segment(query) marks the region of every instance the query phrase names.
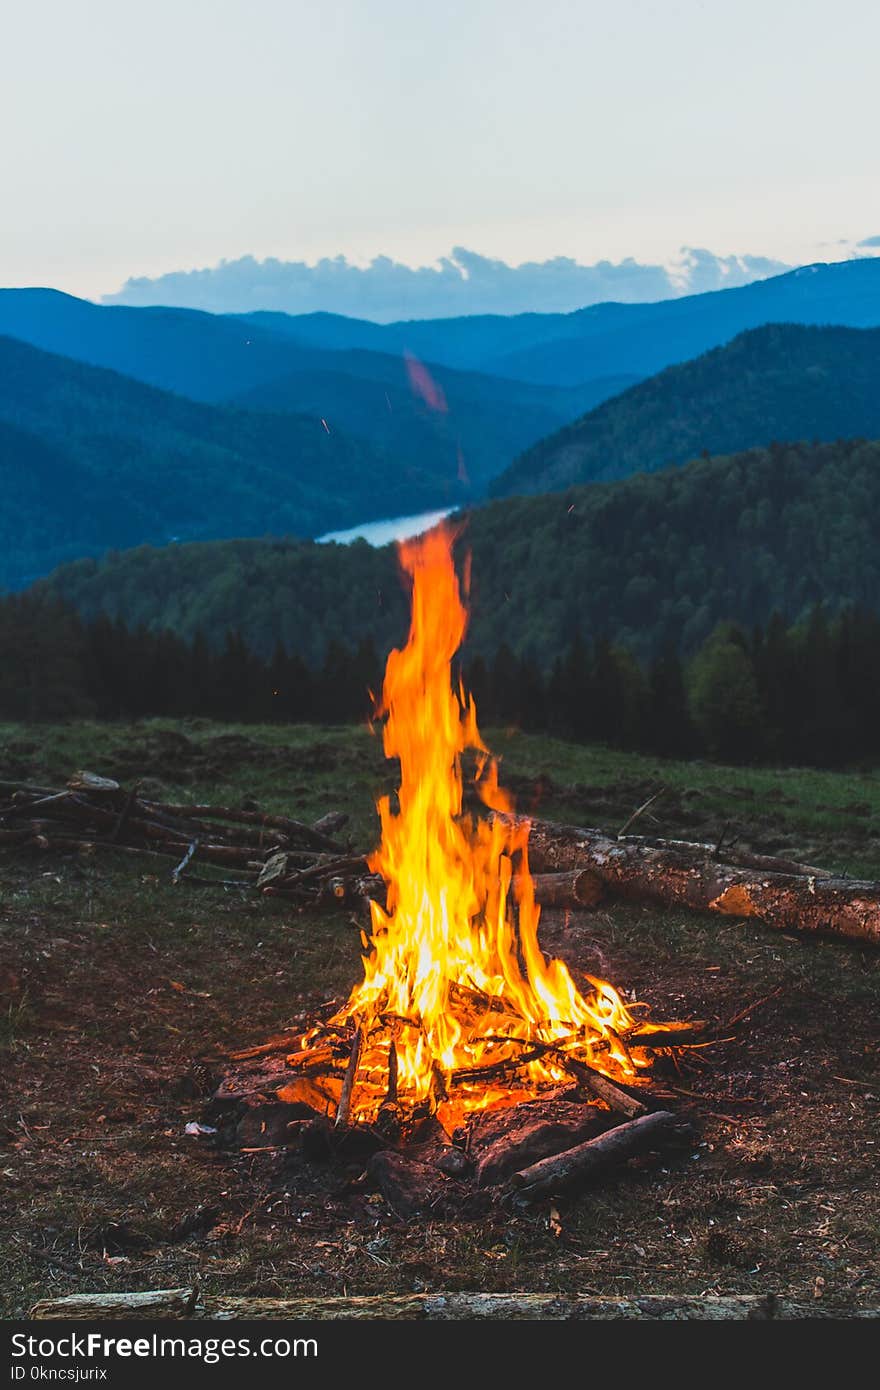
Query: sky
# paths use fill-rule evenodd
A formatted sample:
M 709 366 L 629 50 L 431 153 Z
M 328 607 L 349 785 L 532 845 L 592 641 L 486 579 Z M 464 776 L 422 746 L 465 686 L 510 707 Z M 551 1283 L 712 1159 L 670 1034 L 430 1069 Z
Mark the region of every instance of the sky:
M 876 56 L 880 49 L 880 7 L 873 0 L 450 0 L 428 7 L 401 0 L 170 0 L 33 0 L 16 5 L 6 0 L 0 56 L 0 190 L 0 283 L 51 286 L 89 297 L 112 295 L 127 281 L 251 258 L 310 263 L 339 256 L 361 266 L 379 255 L 408 266 L 431 266 L 455 247 L 514 265 L 565 256 L 583 267 L 604 261 L 667 266 L 687 247 L 708 248 L 718 257 L 753 255 L 786 265 L 847 256 L 861 242 L 880 237 L 880 159 L 876 134 Z

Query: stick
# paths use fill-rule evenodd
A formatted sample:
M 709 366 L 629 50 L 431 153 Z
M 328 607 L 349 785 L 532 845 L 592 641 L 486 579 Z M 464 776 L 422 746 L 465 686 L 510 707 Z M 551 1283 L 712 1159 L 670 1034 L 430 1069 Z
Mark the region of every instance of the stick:
M 335 1128 L 343 1127 L 348 1124 L 352 1095 L 360 1060 L 364 1037 L 362 1028 L 357 1027 L 352 1044 L 350 1056 L 343 1080 L 339 1103 L 334 1123 Z
M 283 815 L 239 810 L 202 804 L 188 804 L 182 805 L 158 803 L 147 803 L 159 811 L 185 818 L 194 817 L 227 820 L 244 824 L 253 824 L 281 830 L 296 835 L 315 848 L 339 854 L 344 849 L 339 844 L 307 824 Z
M 553 1049 L 553 1053 L 568 1072 L 583 1085 L 608 1104 L 610 1108 L 632 1120 L 648 1113 L 648 1106 L 620 1089 L 605 1076 L 561 1050 Z
M 187 867 L 194 857 L 198 849 L 200 843 L 198 839 L 193 839 L 188 848 L 184 856 L 172 872 L 171 877 L 172 883 L 177 884 Z
M 666 787 L 661 787 L 636 809 L 625 822 L 617 834 L 618 840 L 622 838 L 633 823 L 640 816 L 663 795 Z
M 120 812 L 110 838 L 111 841 L 117 841 L 128 819 L 135 801 L 137 792 L 141 784 L 140 781 L 135 781 L 132 785 L 128 793 L 122 809 Z

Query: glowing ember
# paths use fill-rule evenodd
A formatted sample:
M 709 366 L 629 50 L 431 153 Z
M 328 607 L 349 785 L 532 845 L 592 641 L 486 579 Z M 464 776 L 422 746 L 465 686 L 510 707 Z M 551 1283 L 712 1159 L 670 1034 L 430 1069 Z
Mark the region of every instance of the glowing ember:
M 306 1071 L 287 1091 L 290 1097 L 318 1087 L 331 1111 L 339 1107 L 346 1059 L 339 1042 L 355 1039 L 348 1080 L 351 1091 L 341 1104 L 353 1120 L 375 1121 L 384 1106 L 404 1115 L 434 1110 L 448 1129 L 469 1110 L 513 1104 L 572 1079 L 565 1062 L 576 1059 L 615 1079 L 632 1081 L 648 1063 L 648 1054 L 625 1044 L 637 1023 L 613 986 L 588 975 L 578 988 L 564 962 L 544 958 L 536 939 L 539 916 L 528 866 L 528 823 L 504 817 L 513 808 L 497 782 L 496 765 L 479 735 L 473 699 L 452 685 L 451 665 L 468 623 L 451 554 L 455 531 L 442 526 L 399 549 L 403 568 L 412 579 L 412 616 L 407 645 L 389 655 L 381 700 L 386 756 L 400 759 L 401 779 L 397 800 L 380 799 L 381 844 L 368 863 L 387 883 L 386 907 L 371 903 L 372 936 L 365 939 L 364 978 L 335 1017 L 306 1034 L 290 1064 Z M 475 818 L 462 813 L 462 753 L 478 750 L 476 789 L 487 808 L 503 814 Z

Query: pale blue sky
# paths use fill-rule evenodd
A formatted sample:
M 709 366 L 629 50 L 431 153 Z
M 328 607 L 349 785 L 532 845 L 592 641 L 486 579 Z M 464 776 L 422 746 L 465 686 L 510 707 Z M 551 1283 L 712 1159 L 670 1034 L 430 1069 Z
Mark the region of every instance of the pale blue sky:
M 130 277 L 207 265 L 246 254 L 308 260 L 339 253 L 363 260 L 382 252 L 412 264 L 431 262 L 457 244 L 512 261 L 548 258 L 669 260 L 683 244 L 797 262 L 845 254 L 839 243 L 880 234 L 876 67 L 880 44 L 880 6 L 873 0 L 454 0 L 428 5 L 409 0 L 149 0 L 5 0 L 0 57 L 0 189 L 0 284 L 46 284 L 97 297 Z

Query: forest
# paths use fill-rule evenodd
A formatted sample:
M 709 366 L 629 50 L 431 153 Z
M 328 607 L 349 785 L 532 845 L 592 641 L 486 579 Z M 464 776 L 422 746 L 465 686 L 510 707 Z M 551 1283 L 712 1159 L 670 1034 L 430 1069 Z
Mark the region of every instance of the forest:
M 493 496 L 548 492 L 583 483 L 626 477 L 640 471 L 653 471 L 700 456 L 727 454 L 778 440 L 833 440 L 844 437 L 880 435 L 880 395 L 876 389 L 880 364 L 880 330 L 776 324 L 756 328 L 690 361 L 674 365 L 597 406 L 592 411 L 527 449 L 489 487 Z
M 669 647 L 688 659 L 720 623 L 732 620 L 749 630 L 777 612 L 791 625 L 821 602 L 830 615 L 850 604 L 873 611 L 880 588 L 880 558 L 873 520 L 880 512 L 880 443 L 849 440 L 833 444 L 783 444 L 548 496 L 497 500 L 464 517 L 459 551 L 472 554 L 470 654 L 490 661 L 502 643 L 547 671 L 579 634 L 586 642 L 606 637 L 645 663 Z M 362 541 L 346 546 L 268 539 L 145 547 L 66 565 L 34 590 L 68 601 L 88 622 L 97 617 L 122 618 L 129 627 L 167 628 L 192 642 L 200 632 L 216 648 L 230 628 L 244 634 L 251 651 L 268 660 L 279 643 L 315 670 L 334 641 L 354 648 L 368 637 L 383 651 L 404 637 L 407 606 L 393 547 L 374 549 Z
M 730 762 L 841 766 L 869 766 L 880 753 L 880 734 L 874 693 L 880 683 L 880 616 L 853 607 L 832 618 L 818 605 L 804 621 L 788 626 L 779 614 L 749 631 L 732 623 L 720 623 L 688 661 L 668 647 L 643 664 L 626 648 L 602 638 L 587 642 L 578 635 L 553 662 L 545 666 L 502 643 L 489 658 L 471 654 L 462 661 L 463 684 L 473 693 L 482 726 L 498 725 L 668 756 L 701 756 Z M 241 631 L 230 630 L 216 647 L 199 632 L 192 640 L 103 617 L 85 622 L 64 602 L 31 594 L 0 599 L 0 720 L 36 721 L 88 716 L 115 721 L 162 715 L 260 723 L 363 723 L 374 713 L 369 691 L 380 691 L 385 656 L 368 637 L 353 647 L 330 641 L 321 664 L 312 666 L 279 643 L 268 658 L 253 651 Z

